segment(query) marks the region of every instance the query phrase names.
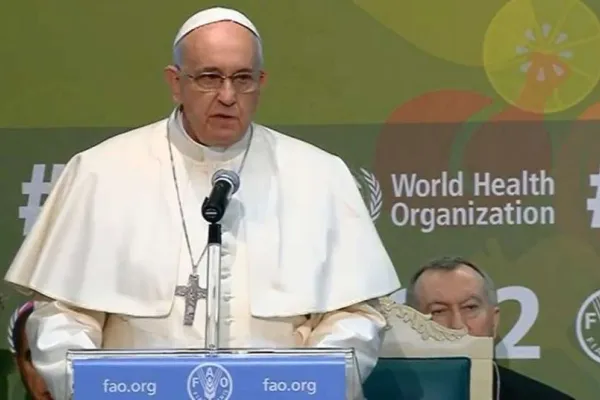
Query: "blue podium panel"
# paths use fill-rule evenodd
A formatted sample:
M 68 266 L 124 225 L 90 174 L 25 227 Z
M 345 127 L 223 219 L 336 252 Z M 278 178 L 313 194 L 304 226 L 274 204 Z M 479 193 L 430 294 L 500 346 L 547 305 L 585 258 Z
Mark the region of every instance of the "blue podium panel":
M 74 357 L 70 359 L 71 379 L 74 400 L 120 399 L 198 400 L 279 399 L 347 400 L 348 356 L 343 353 L 316 354 L 291 353 L 218 353 L 170 354 L 133 354 L 123 355 L 113 354 L 109 356 L 100 354 Z

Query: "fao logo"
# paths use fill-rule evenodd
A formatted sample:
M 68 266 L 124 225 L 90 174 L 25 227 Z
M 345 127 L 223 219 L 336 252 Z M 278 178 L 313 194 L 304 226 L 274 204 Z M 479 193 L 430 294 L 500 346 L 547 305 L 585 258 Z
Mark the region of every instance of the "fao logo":
M 600 290 L 598 290 L 585 300 L 578 313 L 576 323 L 576 332 L 577 338 L 581 347 L 590 358 L 600 364 Z
M 188 382 L 187 387 L 189 396 L 191 400 L 229 400 L 232 394 L 232 378 L 228 371 L 220 365 L 212 363 L 204 363 L 193 369 L 188 378 Z

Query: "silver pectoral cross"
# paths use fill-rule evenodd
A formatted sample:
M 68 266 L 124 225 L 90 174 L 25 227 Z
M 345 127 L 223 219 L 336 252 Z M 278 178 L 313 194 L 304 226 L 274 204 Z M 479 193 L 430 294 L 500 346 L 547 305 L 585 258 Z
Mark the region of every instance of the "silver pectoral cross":
M 192 326 L 194 321 L 198 301 L 201 299 L 206 299 L 207 295 L 207 290 L 199 286 L 199 278 L 197 274 L 190 274 L 189 277 L 187 286 L 183 285 L 176 286 L 175 294 L 176 296 L 185 297 L 184 326 Z

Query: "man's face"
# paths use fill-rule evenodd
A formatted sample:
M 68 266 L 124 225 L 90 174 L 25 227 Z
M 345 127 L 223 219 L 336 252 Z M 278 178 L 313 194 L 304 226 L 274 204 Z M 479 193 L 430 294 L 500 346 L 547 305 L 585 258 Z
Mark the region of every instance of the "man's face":
M 452 271 L 432 270 L 425 271 L 419 278 L 415 288 L 420 312 L 432 315 L 433 320 L 442 325 L 454 329 L 467 328 L 470 334 L 474 336 L 488 336 L 495 337 L 499 319 L 499 308 L 488 303 L 484 290 L 484 280 L 478 273 L 468 266 L 462 266 Z
M 169 66 L 165 71 L 167 80 L 170 84 L 174 101 L 183 106 L 184 124 L 186 128 L 199 142 L 209 146 L 227 147 L 241 139 L 249 125 L 257 107 L 260 95 L 260 88 L 264 82 L 265 76 L 263 72 L 258 70 L 258 59 L 256 39 L 249 30 L 234 22 L 218 22 L 194 30 L 182 40 L 182 64 L 179 71 L 175 66 Z M 250 93 L 242 93 L 234 88 L 233 80 L 226 80 L 220 89 L 209 91 L 201 90 L 199 86 L 200 79 L 192 79 L 206 73 L 216 76 L 238 76 L 237 82 L 250 78 L 258 82 L 258 88 Z
M 42 377 L 38 373 L 31 360 L 31 355 L 28 342 L 26 336 L 23 323 L 22 339 L 21 346 L 18 352 L 16 359 L 22 381 L 29 395 L 35 400 L 53 400 Z

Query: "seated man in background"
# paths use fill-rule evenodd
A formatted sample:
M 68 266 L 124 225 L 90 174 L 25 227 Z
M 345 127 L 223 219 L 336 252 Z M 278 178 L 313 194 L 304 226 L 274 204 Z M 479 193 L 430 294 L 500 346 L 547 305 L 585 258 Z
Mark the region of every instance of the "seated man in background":
M 435 260 L 420 268 L 408 283 L 405 304 L 425 314 L 431 314 L 434 321 L 451 329 L 467 329 L 470 335 L 496 337 L 500 314 L 498 305 L 495 285 L 489 276 L 473 263 L 461 258 L 444 257 Z M 535 399 L 556 400 L 573 398 L 551 387 L 504 367 L 498 365 L 494 372 L 494 398 L 505 400 Z
M 52 397 L 44 381 L 33 366 L 31 358 L 31 354 L 25 328 L 27 319 L 34 309 L 34 301 L 28 301 L 17 309 L 10 318 L 8 329 L 8 343 L 10 351 L 13 353 L 21 378 L 27 394 L 27 399 L 36 400 L 52 400 Z

